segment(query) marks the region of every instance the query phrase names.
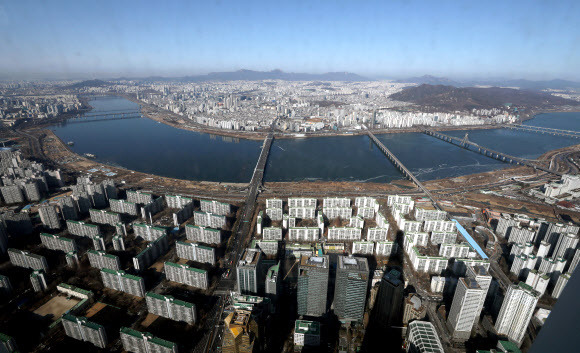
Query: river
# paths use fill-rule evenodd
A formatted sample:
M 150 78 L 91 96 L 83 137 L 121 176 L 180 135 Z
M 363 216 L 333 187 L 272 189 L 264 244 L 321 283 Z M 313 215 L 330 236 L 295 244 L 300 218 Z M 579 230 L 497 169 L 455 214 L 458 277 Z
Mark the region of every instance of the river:
M 64 142 L 73 141 L 72 151 L 80 154 L 89 153 L 96 155 L 96 161 L 142 172 L 180 179 L 245 183 L 250 180 L 261 149 L 261 141 L 238 139 L 179 129 L 148 119 L 104 120 L 82 123 L 75 122 L 96 118 L 81 118 L 50 127 Z M 291 139 L 276 139 L 272 146 L 265 173 L 265 181 L 272 182 L 311 180 L 336 181 L 387 182 L 403 178 L 401 174 L 383 155 L 366 135 Z M 378 134 L 379 139 L 422 181 L 452 177 L 501 169 L 509 165 L 420 133 Z M 462 137 L 468 132 L 470 140 L 484 146 L 516 156 L 533 159 L 548 151 L 579 143 L 578 139 L 505 129 L 449 131 L 445 134 Z M 550 113 L 539 115 L 525 124 L 574 130 L 580 130 L 580 113 Z M 90 102 L 94 109 L 88 115 L 117 111 L 138 111 L 138 104 L 119 97 L 94 98 Z

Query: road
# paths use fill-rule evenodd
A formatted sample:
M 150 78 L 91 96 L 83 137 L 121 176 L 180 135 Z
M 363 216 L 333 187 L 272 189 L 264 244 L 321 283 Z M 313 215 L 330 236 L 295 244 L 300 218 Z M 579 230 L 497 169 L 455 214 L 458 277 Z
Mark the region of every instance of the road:
M 205 327 L 212 331 L 204 337 L 197 346 L 195 352 L 211 352 L 218 351 L 219 339 L 223 326 L 220 325 L 225 307 L 227 299 L 228 292 L 235 290 L 236 278 L 236 267 L 245 247 L 251 236 L 250 231 L 251 223 L 258 194 L 263 183 L 263 177 L 269 153 L 274 137 L 273 131 L 270 131 L 263 144 L 261 153 L 253 173 L 251 181 L 248 187 L 248 193 L 243 207 L 237 229 L 231 234 L 234 238 L 230 244 L 235 244 L 228 250 L 226 255 L 225 278 L 220 277 L 215 291 L 219 293 L 220 299 L 211 311 L 212 315 L 207 316 L 212 318 L 207 320 Z M 219 309 L 216 309 L 219 304 Z

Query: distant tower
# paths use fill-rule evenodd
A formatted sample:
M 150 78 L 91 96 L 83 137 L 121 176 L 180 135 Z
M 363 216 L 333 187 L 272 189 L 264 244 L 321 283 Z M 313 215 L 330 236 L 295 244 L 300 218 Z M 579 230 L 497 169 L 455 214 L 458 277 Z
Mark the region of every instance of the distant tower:
M 392 270 L 385 274 L 381 280 L 377 296 L 374 307 L 374 315 L 376 322 L 386 328 L 394 325 L 398 325 L 401 318 L 401 311 L 403 304 L 403 293 L 404 285 L 400 278 L 400 272 L 396 270 Z
M 515 343 L 519 346 L 522 342 L 529 323 L 539 298 L 539 293 L 521 281 L 518 285 L 511 285 L 508 289 L 495 324 L 495 328 L 499 334 L 507 336 L 509 340 Z
M 362 257 L 343 256 L 339 256 L 336 274 L 336 280 L 334 298 L 334 311 L 341 321 L 362 321 L 365 307 L 367 290 L 369 281 L 369 268 L 367 259 Z
M 302 315 L 318 317 L 326 314 L 327 296 L 329 273 L 329 259 L 328 255 L 318 256 L 314 256 L 302 255 L 298 269 L 297 298 L 298 315 Z

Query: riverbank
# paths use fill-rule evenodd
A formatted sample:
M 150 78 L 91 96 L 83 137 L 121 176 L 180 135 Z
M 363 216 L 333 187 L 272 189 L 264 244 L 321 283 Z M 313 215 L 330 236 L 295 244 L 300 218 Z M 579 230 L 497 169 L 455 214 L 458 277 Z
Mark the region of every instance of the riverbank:
M 166 177 L 129 170 L 119 166 L 107 165 L 74 153 L 63 141 L 50 130 L 38 130 L 28 131 L 38 137 L 44 154 L 48 158 L 56 165 L 71 174 L 91 174 L 97 179 L 113 178 L 123 185 L 129 187 L 145 189 L 158 193 L 175 193 L 197 197 L 213 197 L 224 200 L 242 200 L 245 196 L 248 184 L 244 183 L 194 181 Z M 284 197 L 300 195 L 320 195 L 351 196 L 366 195 L 383 196 L 388 193 L 408 193 L 420 195 L 420 191 L 409 181 L 401 178 L 390 183 L 344 182 L 330 181 L 270 182 L 265 182 L 262 197 L 268 197 L 273 196 Z M 506 164 L 506 168 L 490 172 L 462 176 L 428 181 L 424 182 L 427 188 L 442 195 L 454 193 L 463 190 L 495 188 L 512 183 L 517 179 L 536 178 L 546 174 L 525 166 L 512 167 Z M 563 151 L 570 151 L 580 148 L 580 145 L 547 152 L 540 159 L 546 160 Z
M 142 115 L 150 119 L 178 129 L 186 130 L 236 138 L 252 140 L 263 140 L 267 135 L 268 131 L 232 131 L 210 127 L 187 120 L 182 116 L 158 107 L 144 103 L 131 95 L 125 94 L 115 94 L 118 96 L 140 105 Z M 373 129 L 372 132 L 376 134 L 405 133 L 422 132 L 426 128 L 438 131 L 471 130 L 502 128 L 497 123 L 490 125 L 472 125 L 450 126 L 436 126 L 403 128 Z M 323 137 L 366 135 L 366 130 L 359 130 L 327 131 L 295 133 L 286 133 L 278 131 L 274 134 L 275 138 L 280 139 L 293 139 Z

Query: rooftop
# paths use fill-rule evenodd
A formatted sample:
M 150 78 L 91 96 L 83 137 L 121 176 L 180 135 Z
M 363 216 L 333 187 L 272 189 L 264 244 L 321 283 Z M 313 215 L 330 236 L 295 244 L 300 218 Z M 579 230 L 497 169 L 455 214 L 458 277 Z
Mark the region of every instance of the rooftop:
M 316 335 L 320 335 L 320 324 L 319 322 L 303 320 L 296 320 L 295 325 L 295 333 L 304 334 Z
M 318 256 L 311 255 L 313 256 L 302 255 L 301 258 L 300 262 L 300 266 L 305 267 L 330 268 L 329 267 L 329 260 L 328 255 L 316 255 Z

